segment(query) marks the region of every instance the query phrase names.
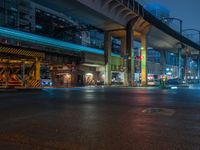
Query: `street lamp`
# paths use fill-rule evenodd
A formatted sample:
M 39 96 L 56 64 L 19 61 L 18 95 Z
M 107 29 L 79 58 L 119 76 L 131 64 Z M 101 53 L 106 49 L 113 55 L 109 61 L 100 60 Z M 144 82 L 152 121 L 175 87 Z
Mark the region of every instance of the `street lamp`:
M 198 44 L 200 45 L 200 30 L 194 29 L 184 29 L 183 32 L 189 31 L 193 31 L 198 32 L 199 36 Z
M 199 37 L 198 41 L 198 45 L 200 45 L 200 30 L 194 29 L 185 29 L 184 28 L 183 33 L 187 31 L 194 31 L 198 33 Z M 198 69 L 197 70 L 198 74 L 197 72 L 199 78 L 200 76 L 200 66 L 199 68 L 200 64 L 200 55 L 198 55 L 197 62 Z M 185 36 L 186 36 L 186 35 L 185 34 Z M 187 36 L 187 38 L 188 38 L 188 37 Z
M 175 20 L 179 22 L 180 27 L 180 31 L 179 31 L 182 36 L 182 30 L 183 32 L 182 28 L 183 30 L 183 21 L 180 19 L 173 17 L 162 17 L 161 20 L 162 21 L 165 23 L 169 20 Z

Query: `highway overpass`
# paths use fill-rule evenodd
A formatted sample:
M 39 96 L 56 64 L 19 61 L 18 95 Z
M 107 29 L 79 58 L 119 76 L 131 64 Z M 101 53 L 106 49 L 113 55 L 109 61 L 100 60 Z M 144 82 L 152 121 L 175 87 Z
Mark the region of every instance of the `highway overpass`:
M 51 39 L 43 37 L 17 31 L 16 32 L 10 29 L 0 28 L 1 36 L 12 38 L 19 40 L 24 41 L 35 43 L 42 45 L 50 46 L 68 50 L 77 51 L 82 51 L 90 53 L 104 54 L 105 56 L 106 70 L 105 68 L 106 76 L 106 84 L 111 84 L 111 56 L 115 54 L 111 54 L 111 37 L 113 36 L 121 38 L 123 42 L 122 44 L 124 47 L 122 54 L 122 58 L 125 56 L 130 59 L 127 59 L 127 70 L 125 73 L 127 77 L 127 85 L 133 85 L 134 67 L 134 63 L 133 40 L 141 41 L 141 50 L 143 58 L 141 62 L 142 77 L 142 81 L 143 85 L 147 85 L 147 50 L 149 46 L 157 50 L 171 50 L 175 53 L 179 53 L 179 64 L 181 60 L 181 55 L 187 55 L 189 52 L 198 53 L 200 49 L 200 46 L 171 28 L 155 17 L 153 15 L 143 8 L 144 7 L 134 0 L 66 0 L 58 0 L 54 1 L 44 0 L 32 0 L 42 5 L 46 6 L 59 12 L 65 14 L 69 14 L 83 22 L 94 26 L 101 29 L 105 32 L 105 55 L 101 50 L 79 46 L 79 45 L 69 43 Z M 179 78 L 181 74 L 179 66 Z

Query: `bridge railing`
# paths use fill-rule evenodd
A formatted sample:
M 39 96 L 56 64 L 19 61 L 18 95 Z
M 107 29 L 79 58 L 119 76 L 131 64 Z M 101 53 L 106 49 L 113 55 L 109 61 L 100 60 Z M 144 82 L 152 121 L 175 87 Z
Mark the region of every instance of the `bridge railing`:
M 156 17 L 158 17 L 150 11 L 146 9 L 145 8 L 146 4 L 147 6 L 147 2 L 143 0 L 116 0 L 121 3 L 130 9 L 135 12 L 139 15 L 140 15 L 144 16 L 144 12 L 146 11 L 150 13 Z M 167 25 L 174 30 L 177 31 L 179 30 L 176 24 L 172 24 L 172 22 L 170 23 L 166 23 L 166 25 Z M 159 20 L 162 18 L 158 18 Z M 164 21 L 163 23 L 165 23 Z
M 180 26 L 180 24 L 177 24 L 177 20 L 181 20 L 180 19 L 176 19 L 176 20 L 175 22 L 172 18 L 170 21 L 164 21 L 163 18 L 160 18 L 150 11 L 146 9 L 145 8 L 145 7 L 148 3 L 146 2 L 149 0 L 130 0 L 131 2 L 133 1 L 133 4 L 135 7 L 134 11 L 135 9 L 139 10 L 136 8 L 142 9 L 140 8 L 138 7 L 142 6 L 143 8 L 142 7 L 143 10 L 142 11 L 144 15 L 144 11 L 146 11 L 150 13 L 160 20 L 161 22 L 166 24 L 169 27 L 178 33 L 179 33 L 183 35 L 181 36 L 183 36 L 188 39 L 199 45 L 200 45 L 200 31 L 196 31 L 199 32 L 195 34 L 193 33 L 185 33 L 181 31 L 181 33 L 180 32 L 180 30 L 182 30 Z M 127 0 L 125 0 L 127 1 L 129 0 Z
M 144 8 L 141 6 L 143 5 L 141 5 L 135 0 L 116 0 L 121 3 L 127 7 L 131 10 L 135 12 L 139 15 L 139 14 L 142 15 L 140 14 L 144 15 Z

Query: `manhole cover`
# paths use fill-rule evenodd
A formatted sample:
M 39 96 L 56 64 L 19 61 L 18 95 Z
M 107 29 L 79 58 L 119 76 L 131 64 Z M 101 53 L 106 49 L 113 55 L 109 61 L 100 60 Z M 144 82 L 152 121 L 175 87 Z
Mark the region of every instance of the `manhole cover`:
M 145 109 L 141 112 L 145 113 L 150 114 L 156 114 L 168 116 L 172 116 L 175 112 L 175 110 L 173 109 L 159 108 L 148 108 L 146 109 Z

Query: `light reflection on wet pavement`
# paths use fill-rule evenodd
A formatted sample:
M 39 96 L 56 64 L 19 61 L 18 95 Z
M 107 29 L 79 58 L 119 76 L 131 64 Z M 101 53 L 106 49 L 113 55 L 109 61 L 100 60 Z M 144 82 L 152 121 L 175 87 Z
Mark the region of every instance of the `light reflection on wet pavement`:
M 0 149 L 5 150 L 28 150 L 32 149 L 51 150 L 61 149 L 66 150 L 200 150 L 200 90 L 191 89 L 173 90 L 148 89 L 116 88 L 75 88 L 73 89 L 47 89 L 40 91 L 31 91 L 7 93 L 0 93 Z M 165 115 L 157 113 L 145 113 L 142 111 L 149 108 L 158 108 L 173 111 L 172 115 Z

